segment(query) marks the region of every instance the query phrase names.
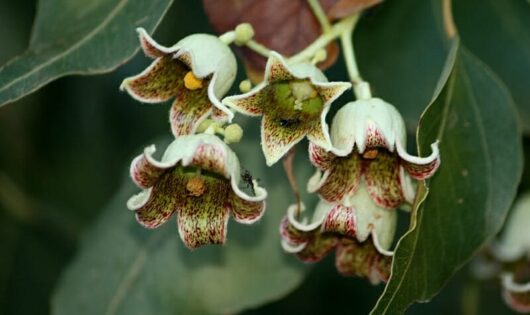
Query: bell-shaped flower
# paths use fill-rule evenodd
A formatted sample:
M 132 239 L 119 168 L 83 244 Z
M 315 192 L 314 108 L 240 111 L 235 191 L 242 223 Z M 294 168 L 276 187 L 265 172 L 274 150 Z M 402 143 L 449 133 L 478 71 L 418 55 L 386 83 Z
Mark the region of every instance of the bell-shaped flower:
M 374 284 L 388 279 L 392 254 L 389 250 L 392 243 L 396 227 L 397 213 L 380 208 L 370 198 L 366 188 L 362 184 L 357 195 L 351 196 L 351 207 L 338 204 L 333 205 L 321 200 L 316 207 L 312 220 L 298 220 L 297 215 L 297 205 L 290 206 L 280 228 L 282 239 L 282 246 L 287 252 L 296 254 L 299 259 L 305 262 L 317 262 L 334 249 L 336 249 L 336 266 L 338 271 L 345 276 L 367 277 Z M 306 208 L 302 207 L 301 212 Z
M 530 313 L 530 278 L 529 280 L 530 271 L 530 194 L 527 194 L 517 201 L 511 213 L 502 236 L 499 241 L 495 243 L 492 249 L 493 256 L 500 262 L 504 264 L 504 271 L 501 277 L 501 284 L 503 288 L 503 296 L 507 304 L 513 309 L 522 313 Z
M 331 145 L 328 127 L 325 119 L 332 102 L 352 85 L 347 82 L 329 82 L 322 72 L 312 64 L 304 63 L 288 65 L 280 54 L 272 52 L 267 63 L 263 82 L 247 93 L 234 96 L 226 97 L 222 102 L 237 111 L 250 116 L 263 116 L 261 127 L 261 142 L 267 165 L 271 165 L 275 163 L 294 145 L 307 136 L 309 140 L 317 145 L 329 150 Z
M 253 196 L 247 194 L 239 188 L 240 177 L 240 165 L 235 153 L 217 137 L 207 134 L 198 134 L 179 137 L 169 145 L 160 161 L 154 160 L 155 146 L 147 147 L 144 152 L 133 160 L 130 173 L 133 180 L 143 191 L 127 200 L 128 209 L 135 211 L 137 222 L 148 228 L 155 228 L 166 222 L 174 212 L 177 217 L 179 234 L 185 245 L 191 249 L 208 244 L 223 244 L 226 239 L 229 212 L 238 223 L 250 224 L 260 219 L 265 210 L 265 199 L 268 193 L 253 180 L 252 185 Z
M 370 98 L 348 103 L 338 111 L 333 120 L 331 128 L 331 139 L 334 147 L 328 151 L 311 143 L 309 149 L 310 160 L 318 169 L 316 173 L 308 183 L 308 191 L 317 192 L 325 200 L 329 202 L 341 202 L 349 195 L 356 193 L 360 184 L 364 181 L 374 202 L 381 207 L 388 209 L 395 209 L 405 201 L 412 203 L 415 193 L 411 178 L 418 180 L 423 180 L 432 176 L 439 167 L 440 161 L 438 142 L 431 144 L 432 154 L 427 157 L 412 156 L 406 152 L 406 132 L 403 119 L 395 107 L 377 98 Z
M 158 103 L 174 99 L 170 112 L 170 120 L 172 132 L 176 136 L 194 133 L 199 124 L 210 115 L 217 120 L 229 120 L 233 119 L 233 113 L 219 101 L 227 93 L 235 79 L 237 68 L 236 59 L 229 47 L 216 36 L 205 34 L 195 34 L 185 37 L 173 46 L 165 47 L 158 44 L 148 35 L 144 29 L 138 28 L 141 46 L 146 55 L 154 59 L 151 65 L 138 75 L 127 78 L 122 82 L 120 89 L 125 90 L 134 98 L 144 103 Z

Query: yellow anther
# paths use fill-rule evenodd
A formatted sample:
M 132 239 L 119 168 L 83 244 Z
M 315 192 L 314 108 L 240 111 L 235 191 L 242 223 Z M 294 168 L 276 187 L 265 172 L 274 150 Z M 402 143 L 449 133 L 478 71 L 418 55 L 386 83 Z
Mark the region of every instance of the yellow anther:
M 190 71 L 185 75 L 184 80 L 184 84 L 186 88 L 190 90 L 194 90 L 199 89 L 203 87 L 202 80 L 197 78 L 193 73 L 194 72 Z
M 365 151 L 363 154 L 363 158 L 368 159 L 375 159 L 377 157 L 378 153 L 378 149 L 372 149 Z
M 187 182 L 186 187 L 187 190 L 191 196 L 199 197 L 200 196 L 204 193 L 206 189 L 205 185 L 204 180 L 197 176 L 198 177 L 193 177 Z

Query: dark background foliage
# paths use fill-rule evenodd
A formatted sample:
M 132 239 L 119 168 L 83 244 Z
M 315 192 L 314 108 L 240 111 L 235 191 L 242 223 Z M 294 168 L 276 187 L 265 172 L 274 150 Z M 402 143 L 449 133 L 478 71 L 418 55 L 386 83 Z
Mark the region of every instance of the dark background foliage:
M 50 314 L 50 297 L 62 271 L 73 258 L 83 232 L 93 223 L 123 182 L 131 159 L 145 145 L 169 131 L 166 106 L 144 106 L 131 100 L 127 95 L 118 91 L 119 84 L 124 77 L 146 65 L 146 60 L 140 53 L 132 60 L 112 73 L 95 76 L 74 76 L 58 79 L 40 90 L 12 104 L 0 108 L 0 314 Z M 342 278 L 335 272 L 332 257 L 328 257 L 324 262 L 313 267 L 301 286 L 283 299 L 249 311 L 244 314 L 277 314 L 281 313 L 330 314 L 352 313 L 365 314 L 370 311 L 383 287 L 371 287 L 365 280 Z M 510 314 L 501 300 L 497 283 L 478 283 L 469 276 L 467 268 L 463 268 L 430 304 L 417 304 L 409 309 L 408 314 L 447 314 L 452 313 L 481 314 Z M 37 1 L 29 0 L 10 1 L 4 0 L 0 2 L 0 65 L 24 50 L 28 42 Z M 162 43 L 169 45 L 177 39 L 194 32 L 212 32 L 199 1 L 175 1 L 154 36 Z M 486 59 L 503 61 L 492 65 L 506 81 L 511 69 L 517 68 L 517 63 L 529 61 L 512 60 L 500 50 L 498 54 L 488 52 Z M 443 62 L 444 52 L 426 50 L 421 61 L 430 60 L 435 69 L 425 82 L 417 83 L 433 89 Z M 393 84 L 375 85 L 376 90 L 399 103 L 413 100 L 393 88 Z M 359 48 L 360 63 L 369 66 L 369 57 L 382 52 L 366 44 Z M 471 48 L 479 48 L 487 34 L 479 33 L 466 29 L 461 35 L 473 39 Z M 404 64 L 396 63 L 369 75 L 372 81 L 382 80 L 384 69 L 391 71 L 402 70 Z M 340 61 L 330 72 L 331 77 L 345 78 Z M 417 117 L 422 108 L 403 108 L 406 117 Z M 428 89 L 415 94 L 425 104 L 433 93 Z M 403 75 L 413 82 L 417 77 L 419 69 L 408 69 Z M 521 190 L 530 189 L 530 174 L 527 166 Z M 530 142 L 525 139 L 526 165 L 529 166 Z M 409 36 L 426 36 L 419 25 Z M 362 29 L 370 26 L 370 17 L 358 27 Z M 358 41 L 372 42 L 362 33 Z M 406 119 L 411 126 L 415 126 L 417 119 Z M 516 101 L 524 100 L 520 92 L 516 92 Z M 472 1 L 464 1 L 466 6 L 473 6 Z M 371 14 L 386 14 L 375 9 Z M 397 42 L 396 51 L 401 50 Z

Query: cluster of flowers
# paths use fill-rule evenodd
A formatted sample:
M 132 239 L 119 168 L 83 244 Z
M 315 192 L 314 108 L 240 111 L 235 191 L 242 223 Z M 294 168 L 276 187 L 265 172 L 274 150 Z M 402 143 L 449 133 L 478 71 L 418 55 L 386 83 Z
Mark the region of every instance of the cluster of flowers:
M 176 212 L 179 233 L 185 245 L 191 249 L 208 244 L 224 244 L 229 212 L 237 222 L 251 224 L 264 214 L 267 192 L 253 180 L 252 196 L 239 189 L 240 173 L 239 161 L 227 144 L 241 138 L 241 131 L 237 125 L 229 125 L 220 132 L 225 135 L 224 142 L 214 134 L 219 128 L 233 119 L 233 110 L 249 116 L 261 116 L 261 145 L 268 166 L 275 164 L 295 145 L 306 137 L 310 141 L 309 152 L 310 160 L 317 170 L 308 183 L 308 190 L 319 195 L 320 200 L 310 221 L 299 216 L 306 209 L 302 204 L 289 207 L 280 227 L 283 248 L 306 262 L 316 262 L 336 248 L 336 267 L 341 274 L 367 277 L 374 283 L 387 280 L 392 253 L 389 249 L 393 241 L 397 217 L 396 209 L 406 203 L 412 203 L 415 195 L 414 180 L 423 180 L 433 175 L 440 163 L 437 143 L 432 144 L 432 155 L 423 158 L 409 155 L 406 151 L 406 133 L 403 119 L 394 107 L 380 99 L 371 97 L 368 85 L 361 82 L 361 98 L 343 106 L 334 117 L 330 132 L 325 119 L 333 101 L 352 86 L 349 82 L 329 82 L 323 73 L 312 63 L 305 62 L 290 64 L 278 53 L 270 52 L 263 81 L 245 94 L 224 97 L 234 82 L 237 64 L 234 56 L 227 43 L 212 35 L 198 34 L 188 36 L 169 48 L 158 44 L 140 28 L 140 43 L 146 55 L 156 59 L 144 72 L 123 81 L 122 88 L 139 101 L 153 103 L 174 99 L 170 113 L 171 128 L 175 138 L 159 162 L 153 158 L 154 146 L 149 147 L 131 163 L 132 179 L 143 191 L 128 200 L 128 208 L 135 211 L 138 222 L 147 228 L 156 228 Z

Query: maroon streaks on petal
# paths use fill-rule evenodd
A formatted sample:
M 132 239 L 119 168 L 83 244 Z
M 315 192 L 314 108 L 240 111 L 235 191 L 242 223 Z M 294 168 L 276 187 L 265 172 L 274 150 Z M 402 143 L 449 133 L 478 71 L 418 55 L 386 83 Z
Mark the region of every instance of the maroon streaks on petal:
M 227 224 L 229 213 L 227 202 L 228 189 L 230 189 L 229 182 L 222 180 L 202 177 L 205 181 L 206 188 L 203 194 L 199 196 L 183 196 L 184 202 L 177 210 L 178 228 L 181 239 L 188 248 L 193 249 L 204 245 L 215 244 L 224 244 L 227 233 Z
M 371 196 L 375 203 L 381 207 L 388 209 L 395 209 L 405 201 L 402 191 L 399 173 L 400 173 L 400 166 L 398 156 L 390 153 L 385 150 L 380 150 L 376 158 L 371 160 L 364 160 L 365 166 L 364 174 L 368 189 Z
M 351 207 L 347 207 L 340 204 L 333 207 L 327 215 L 322 225 L 322 231 L 323 233 L 327 232 L 336 233 L 342 236 L 345 236 L 353 238 L 355 237 L 356 229 L 356 222 L 355 209 Z
M 148 188 L 154 185 L 158 181 L 160 177 L 168 169 L 161 168 L 154 165 L 148 160 L 145 153 L 134 159 L 131 165 L 130 173 L 134 183 L 141 188 Z
M 241 223 L 250 224 L 260 219 L 263 214 L 265 210 L 265 201 L 248 201 L 238 196 L 233 192 L 229 192 L 229 202 L 231 211 L 234 218 L 237 222 Z
M 184 180 L 179 170 L 175 168 L 162 175 L 153 187 L 148 200 L 145 205 L 135 211 L 137 221 L 146 228 L 156 228 L 167 221 L 181 203 L 184 196 Z
M 329 202 L 335 202 L 340 201 L 349 193 L 353 193 L 359 184 L 362 172 L 361 165 L 361 159 L 357 153 L 354 152 L 346 157 L 337 157 L 329 170 L 329 175 L 323 184 L 318 190 L 318 192 L 322 198 Z

